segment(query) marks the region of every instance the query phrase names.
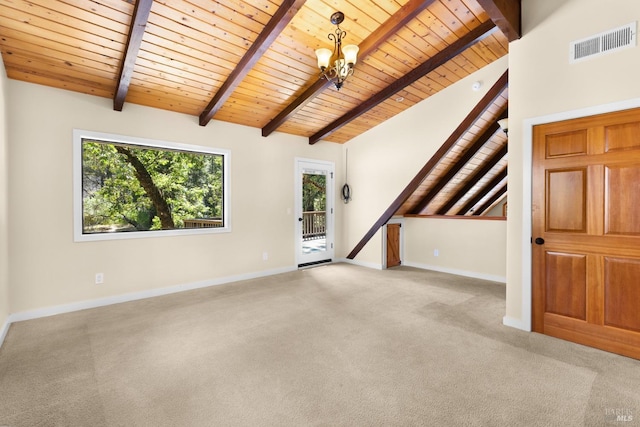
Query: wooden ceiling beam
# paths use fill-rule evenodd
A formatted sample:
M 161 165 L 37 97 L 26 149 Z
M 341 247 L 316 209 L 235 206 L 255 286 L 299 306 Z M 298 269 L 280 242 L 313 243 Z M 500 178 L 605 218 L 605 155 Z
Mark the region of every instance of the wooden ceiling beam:
M 506 143 L 501 149 L 494 153 L 492 157 L 479 169 L 477 169 L 464 186 L 458 190 L 450 200 L 437 211 L 435 215 L 447 215 L 445 214 L 480 181 L 507 153 L 508 151 Z
M 262 31 L 214 96 L 207 106 L 202 112 L 199 117 L 199 125 L 206 126 L 257 62 L 286 27 L 295 15 L 307 0 L 284 0 Z
M 488 194 L 499 185 L 502 180 L 507 177 L 507 167 L 505 167 L 503 171 L 497 175 L 488 183 L 471 199 L 455 214 L 458 215 L 464 215 L 474 207 L 478 203 Z
M 475 211 L 473 215 L 476 216 L 484 215 L 487 210 L 490 209 L 493 204 L 504 196 L 507 192 L 507 185 L 506 183 L 479 208 Z
M 411 211 L 410 214 L 420 214 L 434 198 L 477 153 L 484 145 L 501 127 L 494 121 L 475 141 L 450 168 L 443 177 L 439 179 L 429 191 Z
M 481 40 L 489 36 L 496 28 L 495 24 L 489 20 L 485 22 L 454 42 L 446 48 L 435 55 L 367 100 L 359 104 L 358 106 L 332 122 L 314 134 L 309 139 L 309 144 L 314 144 L 381 103 L 399 91 L 410 85 L 450 60 Z
M 478 2 L 483 9 L 487 12 L 491 19 L 500 29 L 510 42 L 521 38 L 521 0 L 478 0 Z
M 454 147 L 457 142 L 494 102 L 501 94 L 508 84 L 508 69 L 502 75 L 458 126 L 438 150 L 430 159 L 384 212 L 348 255 L 347 259 L 354 259 L 355 257 L 382 226 L 387 223 L 419 186 L 446 154 Z
M 367 37 L 359 46 L 359 55 L 360 61 L 367 56 L 377 50 L 380 45 L 397 32 L 435 1 L 436 0 L 410 0 Z M 273 119 L 266 125 L 262 129 L 262 136 L 267 137 L 312 100 L 331 83 L 325 79 L 321 78 L 316 81 Z
M 124 103 L 129 87 L 135 64 L 148 20 L 153 0 L 138 0 L 135 5 L 132 17 L 132 22 L 130 27 L 124 55 L 121 65 L 119 74 L 118 83 L 113 100 L 114 104 L 114 110 L 118 111 L 122 111 Z

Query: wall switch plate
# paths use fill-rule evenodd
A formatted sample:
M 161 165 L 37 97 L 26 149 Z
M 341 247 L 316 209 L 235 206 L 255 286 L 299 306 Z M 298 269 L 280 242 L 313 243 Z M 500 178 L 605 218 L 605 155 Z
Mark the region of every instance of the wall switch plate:
M 96 273 L 95 276 L 95 284 L 103 284 L 104 282 L 104 274 L 102 273 Z
M 439 251 L 438 249 L 434 249 L 433 253 L 434 257 L 438 257 L 439 255 Z

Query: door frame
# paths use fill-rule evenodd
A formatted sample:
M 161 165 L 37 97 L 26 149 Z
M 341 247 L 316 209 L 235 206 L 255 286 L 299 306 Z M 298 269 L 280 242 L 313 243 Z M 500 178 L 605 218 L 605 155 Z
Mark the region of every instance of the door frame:
M 391 218 L 385 225 L 381 230 L 382 240 L 382 269 L 387 269 L 387 224 L 400 224 L 399 243 L 400 260 L 402 261 L 404 258 L 404 218 Z
M 532 185 L 533 163 L 533 126 L 578 118 L 640 107 L 640 97 L 634 99 L 599 105 L 542 116 L 524 119 L 522 133 L 522 207 L 521 252 L 522 256 L 521 261 L 522 268 L 521 273 L 522 292 L 521 305 L 521 320 L 504 315 L 502 324 L 526 331 L 532 331 L 532 245 L 531 241 L 532 235 L 532 204 L 533 190 Z
M 335 258 L 335 163 L 330 161 L 297 157 L 294 160 L 294 229 L 294 235 L 295 265 L 300 268 L 300 264 L 306 264 L 302 259 L 301 248 L 299 244 L 301 237 L 301 232 L 300 223 L 298 219 L 302 217 L 302 191 L 301 171 L 300 164 L 307 163 L 317 165 L 319 169 L 325 169 L 329 171 L 329 176 L 327 182 L 326 207 L 326 219 L 325 228 L 327 249 L 325 258 L 332 260 Z

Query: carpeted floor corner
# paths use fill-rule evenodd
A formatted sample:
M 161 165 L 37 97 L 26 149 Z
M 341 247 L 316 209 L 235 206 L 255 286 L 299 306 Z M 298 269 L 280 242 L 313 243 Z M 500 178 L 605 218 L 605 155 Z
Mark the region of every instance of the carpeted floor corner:
M 537 334 L 527 333 L 503 326 L 505 287 L 501 284 L 405 267 L 381 271 L 345 264 L 334 264 L 285 274 L 13 324 L 0 351 L 0 426 L 466 426 L 563 426 L 640 425 L 640 361 L 634 360 Z M 630 415 L 631 421 L 618 421 L 617 414 Z

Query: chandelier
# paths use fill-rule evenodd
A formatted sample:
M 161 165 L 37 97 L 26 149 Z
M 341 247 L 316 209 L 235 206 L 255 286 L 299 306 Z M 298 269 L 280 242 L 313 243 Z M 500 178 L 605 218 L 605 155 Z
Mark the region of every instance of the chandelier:
M 328 38 L 334 42 L 334 47 L 333 52 L 327 48 L 320 48 L 315 51 L 321 73 L 326 79 L 334 84 L 337 90 L 341 88 L 345 80 L 353 74 L 359 48 L 357 45 L 348 45 L 342 46 L 342 41 L 346 36 L 346 32 L 339 28 L 339 24 L 343 22 L 345 15 L 341 12 L 336 12 L 331 15 L 330 22 L 336 26 L 335 33 L 329 33 Z

